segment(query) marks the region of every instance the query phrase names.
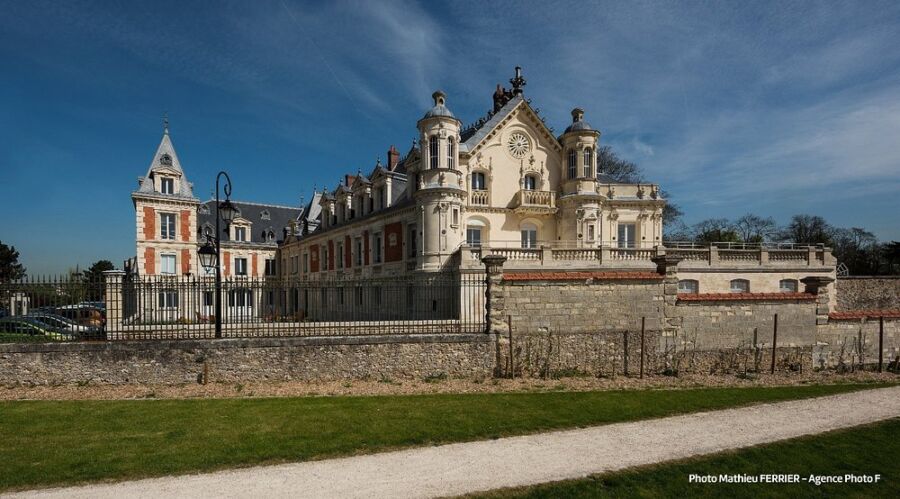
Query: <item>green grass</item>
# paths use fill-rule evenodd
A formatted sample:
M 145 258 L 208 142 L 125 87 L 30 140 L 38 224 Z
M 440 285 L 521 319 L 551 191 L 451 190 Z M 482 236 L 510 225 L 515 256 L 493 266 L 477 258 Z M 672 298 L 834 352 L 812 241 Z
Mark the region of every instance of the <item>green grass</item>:
M 731 499 L 769 497 L 852 497 L 900 497 L 900 418 L 885 422 L 700 458 L 640 468 L 634 470 L 524 488 L 503 490 L 472 496 L 484 499 L 535 498 L 699 497 L 727 497 Z M 772 474 L 800 474 L 801 482 L 794 484 L 689 484 L 689 474 L 708 475 L 755 475 Z M 859 475 L 881 475 L 880 482 L 872 484 L 824 484 L 817 486 L 801 479 L 810 475 L 827 476 L 843 476 L 848 473 Z
M 113 401 L 21 401 L 0 403 L 0 490 L 192 472 L 265 463 L 306 460 L 414 446 L 492 438 L 558 429 L 602 424 L 742 405 L 833 394 L 880 386 L 843 384 L 768 388 L 763 387 L 672 390 L 354 397 Z

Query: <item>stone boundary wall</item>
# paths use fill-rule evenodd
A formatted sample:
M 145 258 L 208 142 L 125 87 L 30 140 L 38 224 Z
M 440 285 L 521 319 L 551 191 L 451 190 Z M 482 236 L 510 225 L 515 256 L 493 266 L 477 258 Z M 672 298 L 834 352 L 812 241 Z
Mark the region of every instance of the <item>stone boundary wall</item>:
M 816 344 L 816 304 L 814 300 L 773 300 L 766 301 L 736 301 L 732 300 L 702 301 L 689 301 L 679 300 L 676 308 L 678 315 L 682 320 L 681 340 L 685 343 L 692 343 L 697 349 L 706 350 L 761 345 L 771 348 L 773 339 L 775 315 L 778 314 L 778 345 L 786 347 L 809 346 Z
M 441 375 L 456 377 L 487 377 L 494 374 L 494 341 L 486 334 L 417 334 L 345 337 L 135 341 L 84 343 L 0 344 L 0 383 L 45 385 L 92 382 L 108 384 L 144 383 L 153 384 L 172 384 L 202 382 L 236 382 L 274 380 L 410 379 Z
M 848 276 L 838 278 L 836 282 L 836 311 L 842 311 L 888 309 L 900 309 L 900 276 Z
M 819 325 L 817 333 L 817 347 L 813 354 L 813 364 L 817 367 L 828 367 L 843 370 L 851 369 L 852 366 L 877 364 L 879 340 L 879 320 L 871 318 L 847 319 L 832 319 L 826 325 Z M 900 357 L 900 317 L 884 318 L 883 351 L 884 366 Z

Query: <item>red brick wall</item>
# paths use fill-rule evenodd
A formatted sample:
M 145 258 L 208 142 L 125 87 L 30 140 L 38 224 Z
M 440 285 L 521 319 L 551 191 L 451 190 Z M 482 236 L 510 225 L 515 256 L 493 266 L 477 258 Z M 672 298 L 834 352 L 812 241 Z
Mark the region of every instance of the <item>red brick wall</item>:
M 180 213 L 180 228 L 182 241 L 190 241 L 190 210 L 182 210 Z
M 253 253 L 251 259 L 251 276 L 256 277 L 258 276 L 257 263 L 258 265 L 258 255 L 255 253 Z
M 327 264 L 328 264 L 327 270 L 333 270 L 335 267 L 335 260 L 334 241 L 328 241 L 328 260 Z
M 155 248 L 149 247 L 145 248 L 144 257 L 145 261 L 144 265 L 144 275 L 155 275 Z
M 364 265 L 369 265 L 370 262 L 369 257 L 370 246 L 369 237 L 369 231 L 365 230 L 363 234 L 364 256 L 364 260 L 363 258 Z
M 344 264 L 345 268 L 350 268 L 352 265 L 352 243 L 349 235 L 345 236 L 344 247 Z
M 191 273 L 191 251 L 188 249 L 182 249 L 181 254 L 181 266 L 182 274 L 187 274 Z
M 231 254 L 227 251 L 223 251 L 222 254 L 223 261 L 222 264 L 223 277 L 226 277 L 230 275 L 231 267 Z
M 385 262 L 390 262 L 401 261 L 403 257 L 403 252 L 402 248 L 403 244 L 403 226 L 401 222 L 396 222 L 391 224 L 385 225 L 384 235 L 385 239 L 385 243 L 384 258 Z
M 315 245 L 310 248 L 310 272 L 319 272 L 320 264 L 320 259 L 319 246 Z
M 143 207 L 144 235 L 145 240 L 154 240 L 156 232 L 156 216 L 154 208 L 146 206 Z

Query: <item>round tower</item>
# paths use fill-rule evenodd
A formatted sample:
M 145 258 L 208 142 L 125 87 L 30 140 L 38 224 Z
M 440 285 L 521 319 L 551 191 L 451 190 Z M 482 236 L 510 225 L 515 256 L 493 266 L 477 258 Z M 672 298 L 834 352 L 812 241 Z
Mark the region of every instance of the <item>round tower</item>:
M 600 196 L 597 190 L 598 182 L 597 173 L 597 151 L 600 133 L 584 120 L 584 111 L 578 107 L 571 111 L 572 123 L 559 138 L 563 147 L 562 152 L 560 177 L 562 181 L 562 191 L 560 199 L 560 232 L 562 238 L 576 241 L 582 246 L 592 247 L 599 246 L 601 238 L 600 229 Z
M 433 94 L 434 104 L 417 123 L 419 134 L 420 161 L 408 177 L 417 206 L 416 223 L 419 238 L 417 252 L 417 270 L 436 270 L 441 268 L 463 240 L 461 225 L 461 210 L 466 193 L 463 174 L 459 169 L 460 122 L 446 106 L 446 95 L 439 90 Z

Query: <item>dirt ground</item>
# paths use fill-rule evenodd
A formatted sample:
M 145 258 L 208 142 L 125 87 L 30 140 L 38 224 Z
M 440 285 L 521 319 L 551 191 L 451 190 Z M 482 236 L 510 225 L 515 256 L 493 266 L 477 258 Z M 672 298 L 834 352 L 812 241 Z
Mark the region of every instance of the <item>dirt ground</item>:
M 403 395 L 446 393 L 489 393 L 614 390 L 621 389 L 678 389 L 702 387 L 716 387 L 779 386 L 813 384 L 889 382 L 900 382 L 900 375 L 889 373 L 860 372 L 843 374 L 827 371 L 801 374 L 791 373 L 765 374 L 749 379 L 735 375 L 722 374 L 712 375 L 690 374 L 678 377 L 660 376 L 599 378 L 593 377 L 568 377 L 557 379 L 524 378 L 508 379 L 433 379 L 357 380 L 318 382 L 294 381 L 262 381 L 258 382 L 163 385 L 103 385 L 89 384 L 46 386 L 0 385 L 0 400 L 109 400 L 134 399 L 244 398 L 259 397 Z

